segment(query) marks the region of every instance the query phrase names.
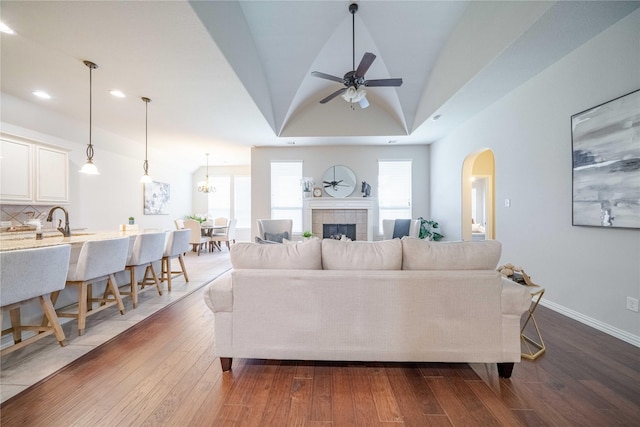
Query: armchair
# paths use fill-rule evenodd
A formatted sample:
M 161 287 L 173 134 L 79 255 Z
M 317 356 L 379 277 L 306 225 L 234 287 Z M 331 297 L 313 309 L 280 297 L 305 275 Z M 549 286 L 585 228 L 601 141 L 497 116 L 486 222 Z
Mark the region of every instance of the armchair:
M 291 239 L 292 237 L 292 230 L 293 220 L 289 219 L 258 219 L 257 221 L 259 237 L 265 240 L 282 242 L 282 238 Z M 283 234 L 283 237 L 278 236 Z

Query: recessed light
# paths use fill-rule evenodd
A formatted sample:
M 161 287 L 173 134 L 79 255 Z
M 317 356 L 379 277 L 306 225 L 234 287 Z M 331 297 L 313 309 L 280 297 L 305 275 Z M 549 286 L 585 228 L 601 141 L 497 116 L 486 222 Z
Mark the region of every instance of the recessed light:
M 433 121 L 436 121 L 440 119 L 441 117 L 441 115 L 439 114 L 435 115 L 432 118 Z
M 1 22 L 0 23 L 0 32 L 13 35 L 16 34 L 14 30 L 9 27 L 5 24 Z
M 51 99 L 51 96 L 47 93 L 43 91 L 39 90 L 37 90 L 32 92 L 33 94 L 34 95 L 42 99 Z
M 118 90 L 110 90 L 109 93 L 113 96 L 119 98 L 125 98 L 126 96 L 122 91 Z

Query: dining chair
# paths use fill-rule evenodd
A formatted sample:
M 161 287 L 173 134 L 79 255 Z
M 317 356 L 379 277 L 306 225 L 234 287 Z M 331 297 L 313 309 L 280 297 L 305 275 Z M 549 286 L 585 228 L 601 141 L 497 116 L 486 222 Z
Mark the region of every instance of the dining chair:
M 0 312 L 0 324 L 2 317 L 2 311 L 9 310 L 11 327 L 3 331 L 1 325 L 2 335 L 12 333 L 14 344 L 1 350 L 0 355 L 5 355 L 50 335 L 54 334 L 60 345 L 64 347 L 67 343 L 65 335 L 60 324 L 50 297 L 50 293 L 63 289 L 68 271 L 71 245 L 60 245 L 41 248 L 18 250 L 3 252 L 0 256 L 0 281 L 2 285 L 2 294 Z M 34 299 L 38 300 L 47 321 L 40 325 L 23 325 L 21 321 L 20 307 L 24 303 Z M 23 340 L 23 331 L 27 331 L 35 334 Z
M 261 239 L 271 241 L 282 242 L 283 238 L 290 240 L 292 239 L 292 227 L 293 223 L 292 219 L 258 219 L 257 222 L 259 235 Z
M 68 317 L 77 319 L 78 325 L 78 335 L 83 335 L 86 327 L 86 318 L 116 304 L 121 314 L 125 312 L 124 307 L 115 276 L 117 272 L 124 270 L 129 248 L 130 238 L 126 237 L 105 240 L 87 241 L 83 243 L 76 263 L 70 263 L 65 286 L 77 286 L 77 305 L 75 311 L 68 311 L 74 307 L 56 310 L 59 317 Z M 106 286 L 102 297 L 93 297 L 93 285 L 106 280 Z M 59 291 L 52 293 L 52 300 L 54 305 L 58 298 Z
M 130 281 L 129 285 L 125 291 L 120 291 L 121 294 L 130 296 L 133 303 L 133 308 L 137 308 L 139 294 L 147 290 L 152 288 L 147 285 L 154 285 L 161 296 L 163 291 L 154 266 L 156 262 L 162 263 L 165 245 L 166 232 L 159 232 L 157 233 L 145 233 L 137 235 L 133 245 L 133 249 L 126 263 L 125 269 L 130 272 Z M 141 280 L 138 280 L 138 272 L 145 269 Z
M 190 240 L 189 242 L 192 247 L 194 252 L 198 252 L 197 253 L 199 257 L 202 247 L 207 245 L 210 240 L 210 236 L 203 236 L 201 226 L 199 222 L 194 220 L 184 220 L 185 229 L 189 229 L 191 231 L 190 236 Z
M 176 229 L 179 230 L 184 229 L 184 220 L 182 219 L 175 219 L 174 221 Z
M 183 230 L 177 230 L 167 233 L 167 237 L 162 260 L 162 266 L 161 281 L 167 281 L 167 287 L 168 291 L 171 291 L 171 281 L 172 279 L 183 275 L 187 283 L 189 280 L 184 262 L 183 254 L 189 249 L 189 245 L 191 230 L 185 229 Z M 177 258 L 179 262 L 180 270 L 173 271 L 172 268 L 171 260 Z
M 215 228 L 211 230 L 210 236 L 211 238 L 209 244 L 210 250 L 213 251 L 216 247 L 221 251 L 220 242 L 220 237 L 225 237 L 227 232 L 229 220 L 223 217 L 219 217 L 214 219 L 212 224 Z
M 383 219 L 383 240 L 389 240 L 395 238 L 401 238 L 405 236 L 415 237 L 419 237 L 420 227 L 420 220 L 416 219 Z
M 228 219 L 223 217 L 219 217 L 214 219 L 214 226 L 225 226 L 227 225 L 229 221 Z
M 224 234 L 213 234 L 210 239 L 214 242 L 226 242 L 226 245 L 229 251 L 231 242 L 235 243 L 235 235 L 236 229 L 237 219 L 231 219 L 229 222 Z M 221 251 L 221 246 L 218 245 L 218 247 Z

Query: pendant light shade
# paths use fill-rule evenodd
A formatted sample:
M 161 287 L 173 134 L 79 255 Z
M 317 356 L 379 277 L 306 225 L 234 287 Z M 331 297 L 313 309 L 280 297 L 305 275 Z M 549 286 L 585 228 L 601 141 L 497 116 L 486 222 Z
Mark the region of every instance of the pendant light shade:
M 214 186 L 210 184 L 209 179 L 208 170 L 209 172 L 208 165 L 208 159 L 209 153 L 206 153 L 207 159 L 207 168 L 206 177 L 205 181 L 200 181 L 198 184 L 197 190 L 200 192 L 207 193 L 215 192 L 216 190 Z
M 149 175 L 148 170 L 148 104 L 151 100 L 145 96 L 141 98 L 145 103 L 145 158 L 143 166 L 144 173 L 140 180 L 141 183 L 150 183 L 153 181 Z
M 94 149 L 92 143 L 92 71 L 98 67 L 95 63 L 85 60 L 84 63 L 89 69 L 89 84 L 90 88 L 89 101 L 89 142 L 86 151 L 87 161 L 80 170 L 80 173 L 88 174 L 93 175 L 98 175 L 99 173 L 97 168 L 93 162 Z

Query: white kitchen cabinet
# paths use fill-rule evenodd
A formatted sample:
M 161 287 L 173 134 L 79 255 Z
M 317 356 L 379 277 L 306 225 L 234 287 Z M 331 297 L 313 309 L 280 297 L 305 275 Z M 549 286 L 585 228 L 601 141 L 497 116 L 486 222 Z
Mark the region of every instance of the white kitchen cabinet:
M 2 134 L 0 141 L 0 201 L 4 203 L 25 204 L 60 204 L 69 203 L 68 152 L 63 149 L 36 143 L 26 139 Z
M 33 202 L 33 167 L 32 156 L 33 148 L 32 144 L 24 142 L 2 139 L 0 141 L 0 198 L 2 201 L 23 202 Z
M 35 202 L 49 202 L 64 203 L 69 201 L 68 192 L 68 152 L 42 146 L 35 146 L 35 161 L 36 171 L 35 178 L 36 182 L 35 189 Z

